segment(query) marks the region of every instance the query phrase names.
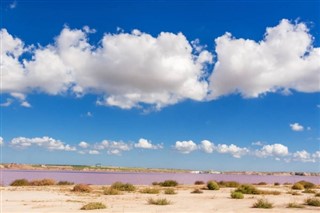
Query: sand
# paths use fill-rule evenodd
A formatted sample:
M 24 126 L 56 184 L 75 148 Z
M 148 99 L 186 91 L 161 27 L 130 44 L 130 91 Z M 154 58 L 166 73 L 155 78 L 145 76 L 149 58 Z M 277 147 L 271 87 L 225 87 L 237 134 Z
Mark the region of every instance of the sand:
M 88 193 L 77 193 L 70 191 L 74 186 L 39 186 L 17 187 L 1 187 L 1 213 L 26 212 L 54 212 L 58 213 L 71 212 L 86 212 L 80 209 L 82 206 L 90 202 L 101 202 L 108 206 L 106 209 L 96 210 L 91 210 L 88 212 L 183 212 L 241 212 L 319 212 L 320 207 L 313 207 L 307 206 L 302 209 L 290 209 L 285 207 L 289 202 L 304 203 L 304 200 L 309 197 L 314 197 L 314 194 L 304 194 L 296 196 L 285 193 L 291 189 L 287 186 L 259 186 L 258 189 L 275 190 L 282 191 L 281 195 L 245 195 L 245 198 L 240 200 L 230 199 L 230 192 L 234 188 L 222 188 L 217 191 L 204 190 L 202 194 L 195 194 L 189 193 L 194 189 L 200 187 L 192 185 L 190 186 L 182 186 L 176 187 L 177 194 L 173 195 L 165 195 L 162 190 L 160 194 L 143 194 L 139 192 L 126 192 L 121 195 L 103 195 L 102 191 L 102 186 L 92 186 L 95 191 Z M 257 199 L 262 197 L 266 198 L 275 205 L 273 209 L 255 209 L 250 207 Z M 173 202 L 169 205 L 165 206 L 150 205 L 147 203 L 148 198 L 165 198 Z M 140 190 L 147 186 L 139 186 Z M 320 193 L 320 188 L 316 190 Z

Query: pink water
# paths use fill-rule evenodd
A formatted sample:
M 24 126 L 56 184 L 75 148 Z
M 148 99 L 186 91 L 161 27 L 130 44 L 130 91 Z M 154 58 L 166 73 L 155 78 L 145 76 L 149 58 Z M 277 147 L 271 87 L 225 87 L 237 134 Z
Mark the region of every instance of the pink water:
M 284 176 L 264 175 L 266 176 L 258 175 L 239 175 L 217 174 L 202 174 L 180 173 L 145 173 L 123 172 L 87 172 L 65 171 L 46 171 L 24 170 L 0 170 L 0 183 L 5 186 L 10 184 L 14 180 L 24 178 L 30 180 L 48 178 L 54 179 L 57 181 L 68 181 L 76 183 L 82 183 L 100 185 L 108 185 L 118 181 L 131 183 L 133 184 L 148 185 L 154 182 L 158 182 L 171 179 L 177 181 L 181 184 L 192 184 L 198 180 L 206 182 L 210 180 L 223 181 L 236 181 L 242 183 L 257 183 L 262 182 L 271 183 L 278 182 L 282 184 L 286 182 L 293 183 L 301 180 L 305 180 L 316 184 L 320 184 L 320 176 Z

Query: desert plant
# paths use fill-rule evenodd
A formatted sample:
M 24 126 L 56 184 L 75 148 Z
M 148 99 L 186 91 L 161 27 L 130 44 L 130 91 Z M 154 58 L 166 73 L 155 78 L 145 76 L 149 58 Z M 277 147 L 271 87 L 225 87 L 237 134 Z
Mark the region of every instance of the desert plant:
M 92 191 L 92 189 L 89 185 L 85 184 L 78 184 L 74 186 L 72 190 L 72 191 L 77 192 L 84 192 L 88 193 Z
M 279 195 L 282 193 L 280 191 L 272 190 L 258 190 L 258 194 L 265 195 Z
M 297 203 L 295 202 L 291 203 L 288 203 L 287 208 L 305 208 L 305 206 Z
M 243 199 L 244 197 L 243 193 L 234 191 L 232 191 L 230 196 L 231 196 L 232 199 Z
M 234 181 L 221 181 L 218 183 L 220 187 L 224 187 L 233 188 L 239 187 L 240 185 L 238 182 Z
M 203 192 L 203 191 L 199 189 L 193 189 L 195 190 L 191 191 L 191 193 L 198 194 L 204 193 Z
M 119 195 L 122 193 L 120 191 L 111 187 L 107 187 L 109 188 L 104 189 L 104 195 Z
M 167 205 L 171 204 L 171 202 L 165 198 L 160 198 L 156 199 L 150 198 L 148 200 L 148 204 L 157 205 Z
M 296 195 L 300 195 L 302 194 L 296 191 L 288 191 L 287 194 L 290 194 L 296 196 Z
M 302 186 L 306 189 L 311 189 L 316 187 L 316 185 L 310 182 L 306 181 L 298 181 L 300 182 L 296 182 L 298 183 L 302 185 L 304 185 Z
M 305 200 L 305 204 L 311 206 L 313 206 L 320 207 L 320 199 L 318 198 L 314 198 L 316 197 L 312 198 L 308 198 Z
M 241 185 L 234 191 L 239 192 L 240 192 L 244 194 L 259 194 L 259 190 L 254 186 L 249 184 L 245 184 Z
M 277 186 L 282 185 L 278 182 L 275 182 L 274 185 L 275 186 Z
M 60 181 L 56 184 L 59 185 L 74 185 L 74 183 L 73 182 L 65 181 Z
M 303 193 L 316 194 L 316 191 L 309 188 L 307 189 L 306 189 L 303 191 L 301 192 Z
M 131 192 L 136 190 L 136 187 L 133 185 L 129 183 L 116 182 L 112 184 L 111 187 L 120 191 L 126 191 Z
M 291 188 L 294 190 L 303 190 L 304 188 L 304 186 L 300 183 L 295 183 Z
M 99 202 L 93 202 L 89 203 L 85 205 L 82 207 L 81 206 L 81 210 L 88 210 L 101 209 L 105 209 L 106 207 L 103 203 Z
M 218 184 L 214 181 L 208 181 L 207 184 L 207 188 L 210 190 L 219 190 L 220 188 Z
M 16 179 L 18 180 L 14 180 L 14 181 L 10 183 L 10 186 L 28 186 L 29 185 L 29 181 L 26 179 Z
M 164 193 L 170 195 L 177 194 L 177 192 L 172 188 L 168 188 L 164 190 Z
M 160 182 L 152 182 L 152 185 L 156 186 L 161 184 L 158 183 Z
M 267 185 L 267 183 L 265 182 L 260 182 L 256 185 Z
M 149 194 L 159 194 L 160 190 L 156 188 L 145 188 L 139 191 L 142 193 Z
M 206 183 L 203 181 L 195 181 L 194 184 L 197 185 L 204 185 Z
M 42 179 L 40 180 L 32 180 L 29 184 L 32 186 L 44 186 L 55 185 L 56 183 L 56 181 L 52 179 Z
M 164 182 L 160 182 L 159 185 L 165 187 L 174 187 L 178 185 L 178 182 L 174 180 L 165 180 Z
M 320 192 L 319 192 L 315 194 L 315 197 L 320 197 Z
M 259 199 L 254 203 L 252 207 L 255 208 L 262 208 L 266 209 L 273 208 L 273 204 L 271 203 L 266 199 L 260 198 L 262 199 Z

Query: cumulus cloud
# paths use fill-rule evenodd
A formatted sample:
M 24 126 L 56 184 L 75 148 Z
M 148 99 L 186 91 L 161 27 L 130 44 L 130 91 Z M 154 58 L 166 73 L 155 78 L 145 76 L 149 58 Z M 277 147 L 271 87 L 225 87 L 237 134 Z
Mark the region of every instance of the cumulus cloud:
M 97 155 L 101 153 L 97 150 L 89 150 L 88 153 L 92 155 Z
M 242 148 L 237 146 L 233 144 L 229 145 L 229 146 L 225 144 L 218 144 L 218 146 L 216 148 L 217 152 L 225 154 L 227 153 L 232 155 L 232 156 L 236 158 L 240 158 L 244 155 L 248 154 L 249 152 L 250 151 L 246 148 Z
M 270 145 L 264 145 L 260 150 L 256 150 L 256 153 L 255 151 L 256 156 L 263 158 L 268 157 L 276 157 L 274 158 L 284 157 L 289 155 L 288 147 L 285 146 L 281 144 L 274 144 Z
M 135 148 L 148 149 L 161 149 L 164 147 L 160 144 L 158 144 L 156 145 L 152 144 L 152 142 L 147 140 L 148 139 L 140 138 L 137 144 L 136 142 L 134 145 Z
M 298 123 L 292 123 L 294 124 L 290 124 L 291 129 L 294 131 L 303 131 L 304 129 L 304 127 Z
M 83 141 L 81 141 L 78 145 L 79 147 L 84 148 L 84 149 L 89 147 L 90 146 L 87 142 Z
M 184 154 L 188 154 L 198 149 L 197 145 L 192 141 L 190 140 L 188 141 L 177 141 L 175 144 L 174 148 L 178 151 Z
M 293 159 L 294 161 L 309 162 L 315 162 L 315 159 L 312 158 L 312 155 L 305 150 L 301 150 L 303 151 L 298 151 L 294 153 L 293 154 Z
M 4 143 L 4 141 L 2 137 L 0 137 L 0 145 L 1 147 Z
M 125 151 L 130 151 L 132 148 L 132 144 L 123 142 L 124 141 L 114 141 L 104 140 L 101 142 L 93 145 L 94 149 L 98 151 L 99 150 L 106 150 L 108 154 L 113 155 L 120 155 Z
M 201 150 L 207 153 L 212 153 L 214 151 L 215 147 L 213 143 L 207 140 L 203 140 L 203 142 L 202 140 L 199 146 L 200 150 Z
M 256 146 L 263 146 L 264 143 L 260 141 L 255 141 L 257 142 L 252 142 L 251 145 Z
M 313 38 L 309 33 L 307 26 L 303 23 L 293 23 L 284 19 L 276 26 L 267 28 L 263 40 L 258 42 L 249 39 L 235 38 L 229 33 L 215 39 L 216 45 L 217 62 L 215 64 L 213 72 L 210 78 L 210 86 L 211 93 L 209 99 L 216 99 L 220 97 L 234 93 L 240 94 L 246 98 L 254 98 L 266 93 L 279 91 L 287 93 L 292 89 L 301 92 L 316 92 L 320 91 L 319 79 L 320 65 L 320 47 L 313 47 Z
M 64 143 L 59 140 L 54 139 L 46 136 L 42 137 L 37 137 L 33 138 L 19 137 L 13 138 L 10 143 L 10 144 L 12 147 L 21 148 L 25 148 L 33 146 L 36 146 L 41 147 L 47 149 L 51 151 L 55 150 L 68 151 L 76 151 L 76 148 L 67 144 Z
M 3 63 L 3 92 L 27 94 L 36 91 L 56 95 L 68 92 L 79 96 L 91 93 L 102 95 L 97 103 L 101 105 L 115 106 L 125 109 L 129 109 L 146 104 L 158 109 L 168 105 L 177 103 L 185 99 L 190 99 L 199 101 L 204 100 L 207 94 L 208 84 L 204 77 L 206 64 L 212 63 L 212 54 L 205 50 L 194 51 L 194 47 L 182 33 L 175 34 L 166 32 L 162 32 L 156 37 L 138 30 L 134 30 L 130 33 L 119 32 L 115 34 L 106 33 L 101 40 L 101 45 L 90 45 L 88 41 L 88 34 L 94 32 L 87 27 L 83 29 L 70 29 L 66 26 L 55 39 L 55 43 L 42 47 L 29 48 L 24 45 L 23 41 L 10 35 L 5 28 L 1 30 L 1 37 L 4 45 L 1 52 L 4 56 Z M 18 60 L 24 52 L 32 53 L 32 59 Z

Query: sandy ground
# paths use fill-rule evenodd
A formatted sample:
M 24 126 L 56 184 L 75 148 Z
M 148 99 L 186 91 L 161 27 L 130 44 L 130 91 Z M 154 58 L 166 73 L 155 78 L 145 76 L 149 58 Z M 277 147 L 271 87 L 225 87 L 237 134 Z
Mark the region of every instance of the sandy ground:
M 177 194 L 173 195 L 165 195 L 162 190 L 160 194 L 143 194 L 139 192 L 125 193 L 121 195 L 103 195 L 102 186 L 93 186 L 94 191 L 90 193 L 76 193 L 71 191 L 72 186 L 51 186 L 45 187 L 41 186 L 33 187 L 1 187 L 1 213 L 26 212 L 39 212 L 43 213 L 50 212 L 62 213 L 67 212 L 85 212 L 79 209 L 84 205 L 90 202 L 101 202 L 108 206 L 106 209 L 96 210 L 91 210 L 88 212 L 183 212 L 235 212 L 239 213 L 244 212 L 319 212 L 320 207 L 311 207 L 307 206 L 302 209 L 285 208 L 289 202 L 294 202 L 302 204 L 306 198 L 315 196 L 312 194 L 303 194 L 296 196 L 285 193 L 291 190 L 287 186 L 269 186 L 257 187 L 260 189 L 275 190 L 282 191 L 281 195 L 245 195 L 245 198 L 240 200 L 231 199 L 230 194 L 231 188 L 223 188 L 218 191 L 203 190 L 204 194 L 195 194 L 189 193 L 194 189 L 200 186 L 182 186 L 176 187 Z M 255 209 L 251 207 L 255 200 L 262 197 L 266 198 L 274 204 L 274 209 Z M 171 201 L 171 205 L 164 206 L 150 205 L 147 202 L 148 198 L 165 198 Z M 139 186 L 140 189 L 147 186 Z M 316 190 L 320 193 L 320 188 Z

